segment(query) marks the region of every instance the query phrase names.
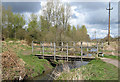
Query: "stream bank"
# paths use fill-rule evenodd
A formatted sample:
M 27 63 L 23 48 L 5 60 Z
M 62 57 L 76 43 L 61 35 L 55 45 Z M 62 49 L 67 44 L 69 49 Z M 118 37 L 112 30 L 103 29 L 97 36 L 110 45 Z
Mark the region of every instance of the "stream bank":
M 102 61 L 103 60 L 98 59 L 90 61 L 87 65 L 81 66 L 80 68 L 76 68 L 71 70 L 68 72 L 62 72 L 61 75 L 55 80 L 114 80 L 114 82 L 118 82 L 118 70 L 120 70 L 120 69 L 113 65 Z
M 56 67 L 51 70 L 48 70 L 46 71 L 41 75 L 33 79 L 34 80 L 56 80 L 62 73 L 63 72 L 68 72 L 73 69 L 78 68 L 89 63 L 90 62 L 82 61 L 84 62 L 78 61 L 73 61 L 65 62 L 64 60 L 64 63 L 60 63 L 56 65 Z

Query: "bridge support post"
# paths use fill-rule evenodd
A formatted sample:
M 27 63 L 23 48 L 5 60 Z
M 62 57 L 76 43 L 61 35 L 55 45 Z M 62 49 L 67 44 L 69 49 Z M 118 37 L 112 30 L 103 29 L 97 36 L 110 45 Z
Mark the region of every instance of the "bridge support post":
M 81 43 L 81 63 L 82 61 L 83 52 L 82 49 L 82 41 Z
M 55 56 L 56 52 L 56 46 L 54 41 L 54 62 L 56 60 Z
M 44 58 L 44 41 L 42 45 L 43 53 L 43 60 Z
M 33 40 L 32 43 L 32 55 L 33 53 L 33 47 L 34 49 L 33 44 Z
M 68 60 L 68 42 L 67 44 L 67 62 Z

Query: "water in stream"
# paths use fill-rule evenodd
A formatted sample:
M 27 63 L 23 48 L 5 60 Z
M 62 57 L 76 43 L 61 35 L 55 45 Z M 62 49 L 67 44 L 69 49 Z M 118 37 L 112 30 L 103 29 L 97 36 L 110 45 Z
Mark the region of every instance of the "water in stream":
M 53 69 L 51 70 L 47 70 L 46 72 L 39 76 L 33 79 L 36 80 L 54 80 L 55 76 L 56 73 L 65 71 L 66 70 L 71 70 L 72 69 L 82 67 L 80 66 L 85 65 L 89 63 L 90 62 L 84 61 L 80 62 L 82 61 L 70 61 L 72 62 L 67 62 L 63 64 L 58 65 Z
M 39 76 L 33 79 L 36 80 L 54 80 L 55 76 L 55 74 L 59 73 L 60 72 L 67 71 L 65 70 L 70 70 L 76 68 L 78 68 L 89 63 L 89 61 L 81 61 L 83 62 L 79 61 L 70 61 L 72 62 L 67 62 L 63 64 L 57 65 L 54 69 L 50 70 L 47 70 L 46 72 Z M 92 52 L 96 52 L 97 50 L 93 48 L 94 49 L 89 50 Z M 92 56 L 92 54 L 88 54 L 89 57 L 90 56 Z M 88 55 L 84 55 L 85 56 L 87 56 Z

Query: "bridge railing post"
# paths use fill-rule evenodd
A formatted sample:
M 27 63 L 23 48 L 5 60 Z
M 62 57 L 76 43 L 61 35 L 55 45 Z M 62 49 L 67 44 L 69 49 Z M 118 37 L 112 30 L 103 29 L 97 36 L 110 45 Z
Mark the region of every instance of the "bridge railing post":
M 68 41 L 67 43 L 67 62 L 68 60 Z
M 97 58 L 98 56 L 98 40 L 97 42 Z
M 51 56 L 52 54 L 52 41 L 51 43 Z
M 88 55 L 88 41 L 87 43 L 87 57 Z
M 44 41 L 42 45 L 43 53 L 43 60 L 44 58 Z
M 32 55 L 33 53 L 33 49 L 34 51 L 33 47 L 34 49 L 33 44 L 33 40 L 32 43 Z
M 81 63 L 82 61 L 83 54 L 82 47 L 82 41 L 81 43 Z
M 54 41 L 54 60 L 56 60 L 55 53 L 56 55 L 56 46 Z
M 75 54 L 75 42 L 73 42 L 74 52 Z
M 62 52 L 63 50 L 63 41 L 62 43 Z
M 42 52 L 42 43 L 40 41 L 40 55 Z
M 103 45 L 103 41 L 102 43 L 102 55 L 104 50 Z

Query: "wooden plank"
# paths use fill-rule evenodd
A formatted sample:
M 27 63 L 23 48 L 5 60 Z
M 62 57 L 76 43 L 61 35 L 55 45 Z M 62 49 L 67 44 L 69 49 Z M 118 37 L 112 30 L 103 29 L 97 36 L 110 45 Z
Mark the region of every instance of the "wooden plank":
M 68 56 L 68 58 L 81 58 L 81 56 Z M 55 57 L 52 55 L 44 54 L 44 57 Z M 65 57 L 66 57 L 66 55 L 56 55 L 56 57 L 62 57 L 60 58 Z M 82 58 L 94 58 L 96 57 L 92 57 L 82 56 Z M 37 54 L 34 56 L 42 56 L 42 54 Z
M 89 49 L 94 48 L 98 48 L 95 46 L 87 46 L 89 47 L 85 46 L 81 46 L 83 47 L 82 48 L 87 48 Z M 81 48 L 82 47 L 77 46 L 68 46 L 68 48 Z M 56 46 L 56 48 L 67 48 L 67 46 Z M 50 47 L 52 46 L 44 46 L 44 48 L 54 48 L 54 46 Z M 36 47 L 43 47 L 41 46 L 33 46 Z M 98 47 L 101 48 L 103 47 Z

